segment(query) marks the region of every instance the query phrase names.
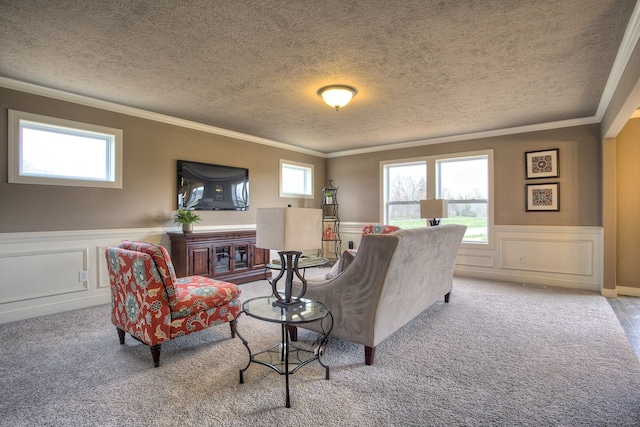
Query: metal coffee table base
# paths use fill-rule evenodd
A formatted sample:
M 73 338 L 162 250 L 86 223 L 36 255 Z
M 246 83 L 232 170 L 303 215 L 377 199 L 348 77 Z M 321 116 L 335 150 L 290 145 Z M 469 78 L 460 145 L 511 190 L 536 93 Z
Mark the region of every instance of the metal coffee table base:
M 254 363 L 264 365 L 285 376 L 286 400 L 286 407 L 291 408 L 289 377 L 304 366 L 316 360 L 325 370 L 325 379 L 329 381 L 330 375 L 329 366 L 325 365 L 320 358 L 323 354 L 331 330 L 333 326 L 333 316 L 322 304 L 308 300 L 308 304 L 313 303 L 320 307 L 321 314 L 314 314 L 300 313 L 295 320 L 285 314 L 285 319 L 276 320 L 281 326 L 281 340 L 269 348 L 256 353 L 252 353 L 248 343 L 242 336 L 237 327 L 236 334 L 248 351 L 249 355 L 249 360 L 246 366 L 239 371 L 239 383 L 244 384 L 244 372 Z M 325 318 L 329 318 L 331 323 L 328 332 L 321 334 L 315 342 L 305 348 L 300 344 L 291 344 L 289 329 L 295 326 L 299 326 L 310 321 L 321 321 Z M 258 304 L 264 302 L 270 303 L 275 298 L 269 297 L 269 299 L 258 298 L 245 302 L 243 313 L 261 320 L 275 321 L 264 315 L 265 306 Z M 267 312 L 271 311 L 270 307 Z
M 259 364 L 269 367 L 281 375 L 285 375 L 286 401 L 286 407 L 291 408 L 290 397 L 289 375 L 294 374 L 297 370 L 310 363 L 316 360 L 325 368 L 325 379 L 330 380 L 330 371 L 329 366 L 325 365 L 320 358 L 324 351 L 324 343 L 322 343 L 312 350 L 305 349 L 295 345 L 291 344 L 286 330 L 286 326 L 282 325 L 284 341 L 277 343 L 270 348 L 255 354 L 252 354 L 247 342 L 237 333 L 238 335 L 249 352 L 250 360 L 246 367 L 239 371 L 239 382 L 244 384 L 244 373 L 253 362 Z

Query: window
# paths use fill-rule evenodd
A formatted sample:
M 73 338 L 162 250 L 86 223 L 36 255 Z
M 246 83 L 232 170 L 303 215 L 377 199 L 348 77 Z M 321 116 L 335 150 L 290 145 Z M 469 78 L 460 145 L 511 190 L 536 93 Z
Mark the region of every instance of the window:
M 314 167 L 312 164 L 308 164 L 284 160 L 280 159 L 280 197 L 299 198 L 313 198 L 313 177 Z
M 442 219 L 440 223 L 447 224 L 455 223 L 468 226 L 464 238 L 464 242 L 475 242 L 488 243 L 488 196 L 489 192 L 488 179 L 488 155 L 470 157 L 436 160 L 436 198 L 448 199 L 448 206 L 449 218 Z
M 402 228 L 408 228 L 425 227 L 425 220 L 420 218 L 420 210 L 419 201 L 426 199 L 426 161 L 414 162 L 387 165 L 384 169 L 385 206 L 384 223 L 391 225 L 396 225 Z
M 492 177 L 492 150 L 487 150 L 479 152 L 452 154 L 444 156 L 434 156 L 390 162 L 381 162 L 382 170 L 382 184 L 383 198 L 382 215 L 384 223 L 406 228 L 425 227 L 426 219 L 420 218 L 419 200 L 430 198 L 440 198 L 448 200 L 449 217 L 441 219 L 441 224 L 459 223 L 468 227 L 462 242 L 488 244 L 492 220 L 491 207 Z
M 122 130 L 76 122 L 12 110 L 9 110 L 9 165 L 9 183 L 75 186 L 115 188 L 122 188 Z

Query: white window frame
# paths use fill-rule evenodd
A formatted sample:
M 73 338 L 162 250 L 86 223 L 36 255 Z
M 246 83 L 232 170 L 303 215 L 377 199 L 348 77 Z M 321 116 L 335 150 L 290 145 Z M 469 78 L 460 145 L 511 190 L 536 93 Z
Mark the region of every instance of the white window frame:
M 123 139 L 123 131 L 119 129 L 85 123 L 14 110 L 9 110 L 8 123 L 8 183 L 68 186 L 108 188 L 122 189 Z M 94 138 L 98 136 L 106 141 L 107 159 L 105 166 L 107 178 L 103 180 L 78 177 L 69 178 L 54 176 L 27 174 L 22 172 L 23 152 L 22 129 L 24 125 L 37 126 L 45 130 L 49 129 L 53 132 L 56 130 Z
M 427 169 L 427 164 L 424 158 L 417 158 L 413 159 L 409 159 L 393 161 L 387 161 L 381 162 L 382 184 L 382 189 L 383 195 L 381 199 L 382 201 L 382 211 L 380 217 L 383 218 L 383 224 L 390 224 L 388 217 L 389 207 L 390 202 L 389 201 L 389 173 L 388 166 L 398 167 L 407 166 L 423 166 Z M 410 204 L 419 206 L 419 200 L 414 201 L 400 202 L 398 203 Z M 426 171 L 425 176 L 427 183 L 427 193 L 428 191 L 429 174 Z
M 386 166 L 408 164 L 426 162 L 427 190 L 427 199 L 438 198 L 437 190 L 438 186 L 437 181 L 439 178 L 436 165 L 436 162 L 440 160 L 451 160 L 486 156 L 488 163 L 488 188 L 487 219 L 487 242 L 463 241 L 462 245 L 466 247 L 480 247 L 489 249 L 494 247 L 493 233 L 494 227 L 494 174 L 493 149 L 428 156 L 382 161 L 380 163 L 380 192 L 381 196 L 380 217 L 384 223 L 388 223 L 387 212 L 389 211 L 386 209 L 388 201 L 387 187 Z
M 279 196 L 282 198 L 301 198 L 314 199 L 314 165 L 312 164 L 280 159 L 279 164 Z M 306 183 L 304 193 L 289 193 L 284 191 L 283 169 L 287 167 L 293 167 L 298 168 L 304 171 Z

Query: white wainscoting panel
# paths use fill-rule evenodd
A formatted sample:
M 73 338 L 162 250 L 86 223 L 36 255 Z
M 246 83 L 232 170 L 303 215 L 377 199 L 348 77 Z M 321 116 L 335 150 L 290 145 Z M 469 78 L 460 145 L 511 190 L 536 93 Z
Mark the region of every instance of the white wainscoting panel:
M 162 244 L 170 251 L 170 241 L 166 233 L 179 229 L 159 227 L 148 229 L 95 230 L 22 233 L 0 233 L 0 323 L 8 322 L 110 302 L 110 288 L 104 251 L 109 246 L 116 246 L 123 239 L 145 241 Z M 569 287 L 602 292 L 603 244 L 602 227 L 494 226 L 491 245 L 463 244 L 460 249 L 456 265 L 456 274 L 476 277 L 535 284 Z M 341 223 L 340 232 L 344 250 L 349 240 L 353 240 L 356 248 L 360 245 L 361 229 L 368 223 Z M 210 231 L 234 229 L 255 229 L 255 224 L 212 227 L 198 227 L 196 231 Z M 86 277 L 79 272 L 86 272 Z
M 110 288 L 104 252 L 107 246 L 118 245 L 123 239 L 142 240 L 157 243 L 165 240 L 167 229 L 151 229 L 93 230 L 50 232 L 0 233 L 0 323 L 3 323 L 110 302 Z M 166 243 L 170 242 L 166 236 Z
M 3 273 L 2 278 L 2 292 L 0 296 L 0 305 L 25 300 L 35 299 L 76 292 L 88 292 L 88 278 L 82 277 L 79 273 L 87 271 L 88 261 L 87 248 L 69 249 L 60 248 L 60 249 L 25 252 L 4 253 L 0 255 L 0 269 Z
M 492 253 L 486 254 L 476 254 L 461 250 L 458 255 L 456 262 L 456 266 L 471 266 L 489 268 L 493 268 L 495 265 L 495 257 Z
M 370 223 L 362 223 L 344 222 L 340 223 L 339 231 L 342 242 L 342 249 L 343 251 L 348 249 L 348 242 L 353 240 L 354 244 L 354 249 L 357 249 L 359 247 L 362 235 L 362 231 L 363 227 Z
M 80 230 L 75 231 L 0 233 L 0 323 L 4 323 L 38 316 L 102 304 L 110 304 L 110 286 L 105 254 L 106 247 L 116 246 L 123 240 L 143 241 L 162 244 L 170 251 L 170 240 L 166 232 L 181 232 L 177 226 L 140 229 Z M 244 225 L 207 227 L 196 227 L 196 231 L 216 231 L 234 229 L 255 229 L 255 224 Z
M 101 245 L 95 248 L 97 253 L 95 255 L 97 260 L 96 269 L 96 287 L 99 289 L 105 288 L 109 289 L 110 287 L 109 275 L 107 266 L 107 262 L 105 253 L 108 245 Z
M 572 275 L 589 276 L 593 275 L 594 270 L 593 261 L 593 241 L 586 240 L 582 241 L 567 241 L 551 238 L 544 240 L 529 240 L 509 238 L 504 238 L 500 240 L 501 266 L 504 269 L 545 272 L 546 273 L 559 273 Z
M 574 288 L 601 292 L 603 283 L 603 231 L 601 227 L 557 226 L 493 226 L 493 244 L 483 250 L 477 247 L 472 248 L 463 244 L 460 250 L 456 267 L 456 273 L 461 275 L 534 284 Z M 487 256 L 492 255 L 498 262 L 491 266 L 482 262 L 482 258 L 477 256 L 478 252 L 486 252 Z
M 603 227 L 557 226 L 493 226 L 489 245 L 462 243 L 456 262 L 456 274 L 466 276 L 543 285 L 574 288 L 601 292 L 603 280 Z M 357 248 L 360 243 L 360 232 L 367 223 L 343 223 L 339 226 L 344 248 L 346 240 L 354 240 Z

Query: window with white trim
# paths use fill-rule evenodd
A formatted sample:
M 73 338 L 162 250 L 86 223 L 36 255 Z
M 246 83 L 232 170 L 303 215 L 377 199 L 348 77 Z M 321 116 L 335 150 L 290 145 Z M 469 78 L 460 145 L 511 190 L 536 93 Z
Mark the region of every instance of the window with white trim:
M 487 155 L 476 156 L 450 158 L 436 160 L 436 185 L 435 198 L 448 200 L 448 218 L 441 219 L 441 223 L 446 224 L 456 223 L 466 225 L 467 227 L 463 242 L 488 243 L 489 181 L 489 160 Z
M 493 220 L 491 205 L 493 166 L 493 153 L 491 149 L 475 152 L 463 153 L 381 162 L 383 199 L 382 216 L 385 224 L 396 225 L 402 228 L 410 228 L 425 227 L 426 219 L 420 218 L 419 200 L 430 198 L 440 198 L 448 200 L 448 218 L 441 219 L 441 224 L 457 223 L 468 226 L 462 242 L 471 243 L 489 244 L 489 238 Z
M 314 165 L 280 159 L 280 197 L 295 198 L 313 198 L 314 194 L 313 189 L 314 169 Z
M 420 208 L 419 201 L 426 199 L 427 193 L 426 185 L 427 175 L 426 160 L 387 164 L 384 167 L 384 175 L 383 179 L 384 185 L 384 223 L 390 225 L 396 225 L 402 228 L 410 228 L 425 227 L 425 220 L 420 218 Z
M 114 188 L 122 188 L 122 130 L 13 110 L 9 110 L 9 138 L 8 179 L 9 183 L 72 186 Z

